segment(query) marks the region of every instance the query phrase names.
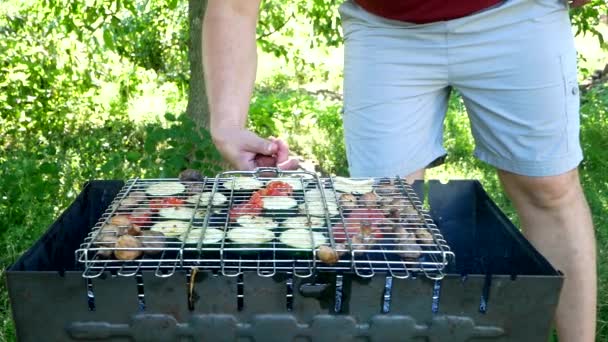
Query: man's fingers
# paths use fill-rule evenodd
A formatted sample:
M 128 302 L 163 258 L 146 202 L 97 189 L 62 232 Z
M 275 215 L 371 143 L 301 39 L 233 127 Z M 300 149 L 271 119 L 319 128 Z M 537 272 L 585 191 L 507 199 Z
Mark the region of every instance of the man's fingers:
M 299 161 L 298 160 L 294 158 L 291 158 L 281 163 L 278 163 L 277 166 L 279 169 L 284 170 L 295 170 L 297 169 L 299 165 Z
M 243 139 L 242 144 L 246 151 L 255 154 L 272 155 L 276 153 L 277 148 L 273 142 L 267 140 L 262 138 L 251 132 L 246 132 L 241 138 Z
M 277 164 L 281 164 L 289 159 L 289 153 L 290 153 L 288 145 L 282 140 L 277 138 L 270 138 L 270 139 L 276 146 L 277 147 L 276 152 Z

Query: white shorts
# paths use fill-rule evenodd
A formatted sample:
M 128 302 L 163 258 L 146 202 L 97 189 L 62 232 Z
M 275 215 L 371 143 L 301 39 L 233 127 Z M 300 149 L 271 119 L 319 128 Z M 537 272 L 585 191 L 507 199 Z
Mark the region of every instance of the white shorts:
M 499 5 L 464 18 L 421 25 L 385 19 L 366 12 L 351 0 L 340 6 L 345 39 L 344 121 L 346 148 L 351 176 L 403 176 L 423 168 L 446 154 L 443 144 L 443 124 L 450 92 L 453 87 L 462 95 L 471 122 L 476 157 L 500 169 L 528 176 L 545 176 L 561 174 L 576 168 L 582 159 L 579 137 L 579 97 L 577 79 L 576 53 L 567 7 L 562 0 L 508 0 Z

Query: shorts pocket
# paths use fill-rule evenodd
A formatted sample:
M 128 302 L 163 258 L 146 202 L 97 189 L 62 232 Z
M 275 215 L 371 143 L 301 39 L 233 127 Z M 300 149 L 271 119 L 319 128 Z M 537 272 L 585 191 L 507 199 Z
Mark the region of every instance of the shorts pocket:
M 578 141 L 580 126 L 579 109 L 580 111 L 580 94 L 578 82 L 576 54 L 574 53 L 565 53 L 560 56 L 563 83 L 564 101 L 564 112 L 566 123 L 567 151 L 571 152 L 574 146 L 578 146 Z

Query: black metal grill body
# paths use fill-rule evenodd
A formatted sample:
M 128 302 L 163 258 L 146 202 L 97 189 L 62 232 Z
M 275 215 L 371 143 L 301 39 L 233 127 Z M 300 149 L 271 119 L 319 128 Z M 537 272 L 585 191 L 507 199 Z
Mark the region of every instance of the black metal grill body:
M 428 188 L 428 199 L 433 219 L 457 256 L 446 270 L 447 275 L 443 280 L 434 281 L 422 276 L 411 279 L 395 279 L 379 273 L 367 280 L 350 273 L 321 273 L 314 279 L 301 279 L 282 272 L 268 279 L 249 271 L 241 277 L 226 277 L 203 270 L 197 273 L 190 290 L 189 271 L 178 271 L 166 278 L 157 277 L 153 271 L 143 271 L 141 277 L 120 277 L 107 272 L 100 278 L 92 279 L 90 288 L 74 260 L 75 250 L 124 184 L 117 181 L 94 181 L 89 183 L 75 201 L 32 248 L 7 270 L 8 287 L 18 338 L 22 341 L 68 341 L 101 340 L 124 341 L 226 341 L 243 340 L 266 341 L 348 341 L 352 340 L 391 341 L 547 341 L 563 278 L 522 236 L 494 204 L 477 181 L 431 182 Z

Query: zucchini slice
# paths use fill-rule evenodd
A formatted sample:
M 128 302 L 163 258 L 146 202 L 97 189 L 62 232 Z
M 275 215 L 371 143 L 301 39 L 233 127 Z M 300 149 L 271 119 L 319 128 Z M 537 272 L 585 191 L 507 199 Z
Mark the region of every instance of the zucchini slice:
M 349 193 L 359 195 L 367 193 L 372 192 L 374 183 L 374 179 L 367 179 L 359 180 L 351 179 L 343 177 L 335 177 L 333 180 L 335 190 L 341 192 L 345 193 Z
M 300 204 L 300 212 L 305 214 L 308 209 L 308 213 L 312 216 L 321 217 L 325 217 L 325 209 L 323 203 L 323 199 L 321 195 L 321 190 L 317 189 L 313 189 L 305 192 L 305 203 Z M 330 217 L 335 216 L 339 214 L 338 205 L 336 198 L 336 194 L 333 190 L 327 189 L 323 190 L 327 204 L 327 209 Z
M 189 220 L 194 217 L 196 219 L 204 218 L 205 214 L 205 210 L 196 210 L 192 208 L 181 206 L 176 207 L 160 208 L 158 212 L 158 215 L 165 219 L 174 220 Z
M 237 227 L 230 230 L 227 235 L 230 240 L 235 244 L 240 245 L 237 247 L 246 248 L 246 247 L 253 248 L 258 248 L 271 241 L 275 238 L 275 234 L 270 230 L 258 227 Z
M 164 182 L 162 183 L 154 183 L 147 187 L 145 192 L 148 196 L 153 197 L 162 197 L 175 195 L 180 194 L 184 192 L 186 188 L 184 184 L 177 182 Z
M 237 224 L 244 228 L 258 229 L 260 228 L 269 230 L 276 229 L 278 225 L 272 218 L 260 216 L 246 215 L 237 217 Z
M 199 195 L 199 194 L 188 197 L 185 201 L 188 203 L 196 205 L 198 201 L 199 206 L 206 207 L 208 206 L 211 200 L 212 206 L 219 206 L 223 205 L 227 202 L 227 198 L 224 194 L 217 192 L 214 194 L 211 192 L 204 192 Z
M 294 216 L 296 217 L 291 217 L 282 222 L 281 226 L 286 229 L 319 228 L 325 227 L 325 220 L 319 217 L 311 216 L 310 219 L 306 216 Z
M 153 225 L 149 230 L 156 231 L 161 233 L 167 237 L 178 237 L 184 234 L 187 230 L 190 224 L 184 221 L 174 220 L 169 220 L 167 221 L 159 222 Z
M 290 185 L 294 191 L 301 191 L 307 186 L 310 181 L 310 179 L 292 177 L 294 178 L 280 178 L 279 180 Z
M 298 204 L 294 198 L 287 196 L 268 196 L 268 197 L 262 197 L 263 207 L 264 210 L 281 212 L 291 210 L 295 210 Z
M 289 248 L 302 249 L 313 249 L 323 245 L 327 244 L 328 240 L 323 233 L 311 231 L 307 229 L 301 229 L 297 228 L 295 229 L 289 229 L 282 233 L 280 237 L 280 242 Z
M 237 177 L 233 179 L 228 181 L 227 181 L 222 184 L 223 187 L 229 190 L 257 190 L 263 187 L 264 183 L 261 181 L 254 178 L 248 177 Z
M 216 244 L 220 242 L 224 236 L 224 231 L 219 229 L 213 228 L 192 228 L 186 237 L 186 232 L 179 236 L 179 239 L 187 244 L 198 244 L 199 240 L 203 237 L 202 245 L 211 244 Z

